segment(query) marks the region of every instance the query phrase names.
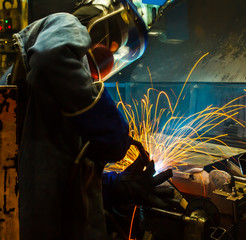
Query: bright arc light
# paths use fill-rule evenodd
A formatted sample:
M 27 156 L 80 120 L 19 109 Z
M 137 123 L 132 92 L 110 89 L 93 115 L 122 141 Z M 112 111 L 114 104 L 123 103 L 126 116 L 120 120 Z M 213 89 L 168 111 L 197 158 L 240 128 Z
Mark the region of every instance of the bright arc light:
M 216 159 L 206 151 L 205 143 L 212 142 L 218 142 L 216 146 L 223 156 L 223 152 L 219 145 L 223 145 L 229 147 L 221 139 L 228 134 L 223 134 L 213 137 L 207 137 L 207 133 L 211 132 L 213 129 L 229 119 L 245 128 L 244 123 L 236 118 L 240 109 L 245 109 L 245 105 L 235 103 L 240 99 L 246 97 L 244 95 L 234 99 L 220 107 L 215 107 L 211 105 L 201 111 L 189 116 L 180 115 L 175 112 L 186 84 L 192 72 L 196 66 L 206 54 L 197 61 L 188 76 L 178 97 L 176 102 L 172 104 L 166 92 L 157 90 L 153 88 L 149 88 L 146 95 L 145 94 L 140 103 L 133 99 L 133 106 L 123 102 L 117 85 L 117 89 L 120 99 L 118 107 L 122 109 L 125 116 L 129 124 L 130 132 L 130 136 L 136 140 L 141 142 L 150 155 L 150 158 L 155 161 L 155 168 L 158 173 L 168 168 L 177 169 L 181 166 L 185 165 L 184 160 L 189 158 L 189 156 L 195 152 L 209 155 L 212 159 Z M 113 165 L 107 165 L 106 170 L 122 171 L 136 159 L 139 153 L 135 147 L 131 146 L 123 160 Z M 157 96 L 153 104 L 150 100 L 150 93 L 157 92 Z M 165 105 L 162 109 L 159 107 Z

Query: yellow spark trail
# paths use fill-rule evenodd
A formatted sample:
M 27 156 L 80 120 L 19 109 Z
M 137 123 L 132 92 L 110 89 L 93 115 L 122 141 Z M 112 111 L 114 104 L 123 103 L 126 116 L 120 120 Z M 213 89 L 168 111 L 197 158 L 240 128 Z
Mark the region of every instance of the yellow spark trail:
M 176 113 L 177 107 L 186 84 L 192 72 L 197 65 L 208 53 L 198 60 L 190 72 L 175 103 L 173 105 L 168 95 L 165 91 L 159 91 L 153 87 L 149 89 L 142 99 L 140 103 L 133 99 L 133 104 L 132 106 L 122 101 L 118 87 L 117 89 L 120 100 L 117 106 L 122 109 L 125 117 L 129 123 L 130 131 L 130 136 L 141 142 L 150 155 L 150 158 L 155 161 L 155 167 L 158 172 L 162 171 L 168 168 L 177 168 L 185 164 L 182 162 L 192 154 L 194 159 L 194 152 L 209 155 L 212 159 L 216 159 L 206 151 L 205 143 L 214 142 L 218 143 L 216 146 L 223 156 L 223 152 L 218 144 L 229 147 L 221 139 L 228 134 L 223 134 L 213 137 L 205 136 L 216 127 L 220 125 L 229 119 L 241 126 L 245 127 L 244 122 L 236 118 L 240 110 L 245 109 L 245 105 L 237 103 L 239 99 L 244 98 L 245 95 L 239 97 L 232 100 L 220 107 L 215 107 L 211 105 L 202 110 L 187 117 Z M 113 166 L 106 166 L 112 170 L 121 171 L 135 160 L 138 156 L 138 152 L 134 146 L 131 146 L 124 159 Z M 158 93 L 154 103 L 150 102 L 150 93 Z

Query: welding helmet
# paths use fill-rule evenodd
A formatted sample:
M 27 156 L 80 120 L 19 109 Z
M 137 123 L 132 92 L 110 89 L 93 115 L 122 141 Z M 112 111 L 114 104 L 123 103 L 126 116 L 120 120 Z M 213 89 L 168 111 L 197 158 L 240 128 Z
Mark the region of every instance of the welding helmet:
M 89 4 L 80 6 L 73 14 L 78 17 L 82 24 L 86 25 L 92 41 L 91 47 L 87 55 L 92 77 L 99 80 L 104 81 L 134 61 L 141 57 L 145 50 L 147 42 L 147 28 L 137 9 L 131 0 L 119 0 L 113 1 L 104 0 L 90 1 Z M 110 2 L 107 6 L 103 5 L 102 2 Z M 97 2 L 97 4 L 93 4 L 93 2 Z

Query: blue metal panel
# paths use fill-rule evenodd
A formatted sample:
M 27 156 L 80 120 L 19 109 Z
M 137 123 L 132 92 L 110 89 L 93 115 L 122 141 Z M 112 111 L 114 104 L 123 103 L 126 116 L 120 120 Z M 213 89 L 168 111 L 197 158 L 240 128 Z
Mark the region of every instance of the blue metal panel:
M 142 0 L 142 3 L 154 5 L 163 5 L 168 1 L 166 0 Z

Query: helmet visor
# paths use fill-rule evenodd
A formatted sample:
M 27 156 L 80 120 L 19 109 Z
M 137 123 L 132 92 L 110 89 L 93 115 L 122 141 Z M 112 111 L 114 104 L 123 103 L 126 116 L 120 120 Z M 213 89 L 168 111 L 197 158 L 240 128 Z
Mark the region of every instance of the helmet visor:
M 89 62 L 92 74 L 93 77 L 98 79 L 104 81 L 134 61 L 141 57 L 145 50 L 147 42 L 147 29 L 145 24 L 132 2 L 123 0 L 117 5 L 112 7 L 108 12 L 101 15 L 99 17 L 93 18 L 88 26 L 88 31 L 92 40 L 92 47 L 89 52 L 90 58 Z M 97 72 L 95 75 L 95 69 Z

